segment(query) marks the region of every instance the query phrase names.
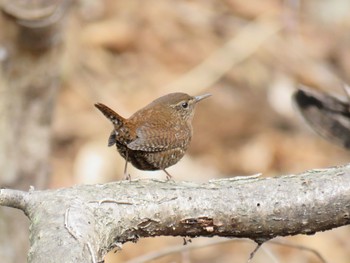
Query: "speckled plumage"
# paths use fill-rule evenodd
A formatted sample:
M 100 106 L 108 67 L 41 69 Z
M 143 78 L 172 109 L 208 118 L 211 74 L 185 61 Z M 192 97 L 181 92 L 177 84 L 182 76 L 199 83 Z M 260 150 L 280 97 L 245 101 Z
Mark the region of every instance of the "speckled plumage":
M 127 120 L 108 107 L 100 103 L 94 105 L 113 123 L 114 127 L 108 141 L 108 146 L 116 145 L 118 151 L 126 161 L 124 173 L 127 177 L 127 162 L 131 162 L 133 166 L 141 170 L 164 170 L 169 180 L 170 174 L 164 169 L 177 163 L 184 155 L 191 141 L 193 131 L 192 126 L 192 120 L 194 113 L 194 108 L 196 103 L 211 95 L 207 94 L 200 96 L 190 96 L 184 93 L 170 93 L 155 100 L 143 108 L 136 112 Z

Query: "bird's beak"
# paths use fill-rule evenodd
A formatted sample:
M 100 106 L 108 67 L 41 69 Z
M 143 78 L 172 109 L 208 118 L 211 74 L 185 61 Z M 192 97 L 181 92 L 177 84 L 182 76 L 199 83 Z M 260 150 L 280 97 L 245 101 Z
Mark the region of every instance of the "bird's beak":
M 204 95 L 194 96 L 194 98 L 196 103 L 206 98 L 211 96 L 211 94 L 202 94 Z

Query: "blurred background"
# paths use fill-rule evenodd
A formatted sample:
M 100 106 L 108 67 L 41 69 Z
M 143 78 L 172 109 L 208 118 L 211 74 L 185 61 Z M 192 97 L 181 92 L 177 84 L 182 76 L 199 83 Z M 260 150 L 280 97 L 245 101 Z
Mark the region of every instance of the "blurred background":
M 58 92 L 52 122 L 51 176 L 49 184 L 50 188 L 66 187 L 74 184 L 103 183 L 122 179 L 124 162 L 114 147 L 108 148 L 107 142 L 112 126 L 92 105 L 97 102 L 105 103 L 126 118 L 159 96 L 176 91 L 197 95 L 210 92 L 213 96 L 197 105 L 194 120 L 194 135 L 187 155 L 177 164 L 168 170 L 176 180 L 186 180 L 204 182 L 210 179 L 262 173 L 262 176 L 274 176 L 301 172 L 308 169 L 329 167 L 349 163 L 350 153 L 316 136 L 301 118 L 292 103 L 291 96 L 300 83 L 339 96 L 345 96 L 342 87 L 344 82 L 350 83 L 350 2 L 346 0 L 298 0 L 219 0 L 137 1 L 81 0 L 76 2 L 69 8 L 69 15 L 65 18 L 63 42 L 64 48 L 60 77 L 62 85 Z M 245 262 L 256 245 L 252 242 L 232 242 L 167 256 L 152 262 Z M 349 227 L 344 227 L 311 236 L 295 236 L 282 240 L 316 249 L 329 262 L 349 263 L 350 254 Z M 136 244 L 125 244 L 122 251 L 109 254 L 106 262 L 124 262 L 150 252 L 159 251 L 184 243 L 181 237 L 158 237 L 142 239 Z M 258 252 L 253 262 L 321 262 L 317 257 L 304 251 L 273 245 L 264 245 L 265 249 Z M 139 171 L 130 167 L 131 178 L 165 178 L 164 173 Z M 191 243 L 207 242 L 205 238 L 193 239 Z

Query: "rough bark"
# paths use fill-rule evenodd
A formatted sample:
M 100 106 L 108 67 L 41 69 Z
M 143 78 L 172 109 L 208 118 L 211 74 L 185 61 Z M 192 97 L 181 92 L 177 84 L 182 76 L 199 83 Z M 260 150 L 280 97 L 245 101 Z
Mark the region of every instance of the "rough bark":
M 149 180 L 123 181 L 100 185 L 83 185 L 65 189 L 24 192 L 6 189 L 0 190 L 0 205 L 10 206 L 23 210 L 30 220 L 30 238 L 31 246 L 27 262 L 99 262 L 107 251 L 128 241 L 136 242 L 140 237 L 158 236 L 162 235 L 173 236 L 187 236 L 192 237 L 203 236 L 242 237 L 253 239 L 258 242 L 263 242 L 277 236 L 283 236 L 299 234 L 311 234 L 349 224 L 350 220 L 350 165 L 342 167 L 308 171 L 299 175 L 290 175 L 273 178 L 260 178 L 254 177 L 211 181 L 204 184 L 196 184 L 189 182 L 178 182 Z

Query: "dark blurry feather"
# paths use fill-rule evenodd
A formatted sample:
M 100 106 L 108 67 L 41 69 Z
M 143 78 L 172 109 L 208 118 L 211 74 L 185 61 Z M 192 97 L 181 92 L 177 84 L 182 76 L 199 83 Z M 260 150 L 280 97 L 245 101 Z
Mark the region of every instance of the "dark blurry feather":
M 315 131 L 323 137 L 334 143 L 350 149 L 350 120 L 349 103 L 340 100 L 327 94 L 310 90 L 300 89 L 294 94 L 293 98 L 299 110 L 304 118 Z

